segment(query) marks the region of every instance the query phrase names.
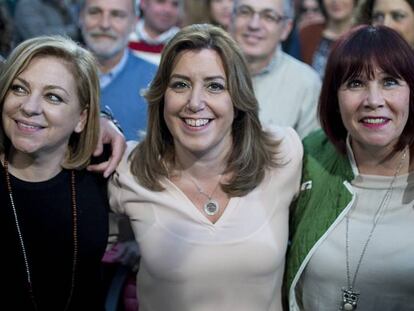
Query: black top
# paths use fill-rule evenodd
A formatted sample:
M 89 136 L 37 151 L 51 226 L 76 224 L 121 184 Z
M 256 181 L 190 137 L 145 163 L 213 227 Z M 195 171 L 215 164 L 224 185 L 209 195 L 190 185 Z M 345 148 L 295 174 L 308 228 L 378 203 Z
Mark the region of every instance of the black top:
M 64 170 L 46 182 L 25 182 L 10 175 L 14 201 L 27 254 L 32 278 L 34 295 L 39 311 L 51 310 L 56 311 L 63 310 L 67 300 L 71 286 L 73 247 L 71 185 L 71 171 Z M 76 172 L 76 198 L 78 214 L 78 264 L 75 277 L 75 290 L 69 310 L 103 310 L 103 296 L 101 290 L 101 259 L 106 247 L 108 232 L 108 207 L 105 180 L 85 170 Z M 4 306 L 12 306 L 11 310 L 34 310 L 28 293 L 25 266 L 12 209 L 7 190 L 4 167 L 0 164 L 0 235 L 3 240 L 1 248 L 0 280 L 3 285 L 0 294 L 0 300 Z

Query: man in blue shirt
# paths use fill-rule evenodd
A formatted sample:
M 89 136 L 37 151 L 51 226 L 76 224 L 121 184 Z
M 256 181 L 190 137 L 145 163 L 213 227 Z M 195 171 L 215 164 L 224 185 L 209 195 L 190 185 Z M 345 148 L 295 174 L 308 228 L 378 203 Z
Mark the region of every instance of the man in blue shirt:
M 145 131 L 147 120 L 147 104 L 143 94 L 151 81 L 156 71 L 156 66 L 132 54 L 128 47 L 128 37 L 135 28 L 137 18 L 135 0 L 86 0 L 81 2 L 80 23 L 83 38 L 86 46 L 97 58 L 100 72 L 101 94 L 101 109 L 110 109 L 120 124 L 127 140 L 138 140 L 140 132 Z

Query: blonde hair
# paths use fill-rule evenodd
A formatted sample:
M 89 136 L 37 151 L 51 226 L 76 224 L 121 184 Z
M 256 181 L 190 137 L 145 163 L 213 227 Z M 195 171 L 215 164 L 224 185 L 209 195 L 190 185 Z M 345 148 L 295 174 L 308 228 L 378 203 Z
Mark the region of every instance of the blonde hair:
M 59 36 L 40 36 L 23 42 L 15 48 L 1 68 L 0 85 L 0 111 L 3 111 L 4 100 L 14 79 L 27 68 L 32 59 L 39 57 L 55 57 L 64 60 L 75 79 L 78 99 L 82 110 L 87 110 L 87 118 L 85 126 L 81 133 L 73 133 L 69 140 L 68 149 L 62 167 L 69 169 L 81 169 L 87 166 L 98 141 L 99 131 L 99 79 L 97 75 L 97 67 L 96 62 L 92 54 L 72 41 L 71 39 Z M 0 153 L 6 152 L 10 142 L 3 129 L 3 125 L 0 126 Z
M 231 172 L 233 177 L 228 184 L 221 185 L 223 191 L 232 196 L 241 196 L 250 192 L 263 180 L 266 168 L 277 166 L 275 151 L 278 144 L 269 134 L 263 131 L 258 116 L 258 104 L 253 91 L 250 75 L 243 54 L 233 39 L 221 28 L 206 24 L 199 25 L 195 24 L 185 27 L 173 37 L 169 43 L 165 46 L 157 73 L 146 95 L 149 104 L 147 134 L 144 140 L 135 148 L 130 157 L 131 163 L 131 171 L 141 185 L 153 191 L 162 191 L 163 189 L 159 181 L 161 177 L 168 177 L 175 165 L 174 141 L 163 117 L 164 97 L 177 57 L 182 51 L 209 49 L 216 51 L 222 60 L 227 79 L 228 90 L 234 106 L 235 116 L 232 126 L 233 145 L 228 159 L 226 172 Z

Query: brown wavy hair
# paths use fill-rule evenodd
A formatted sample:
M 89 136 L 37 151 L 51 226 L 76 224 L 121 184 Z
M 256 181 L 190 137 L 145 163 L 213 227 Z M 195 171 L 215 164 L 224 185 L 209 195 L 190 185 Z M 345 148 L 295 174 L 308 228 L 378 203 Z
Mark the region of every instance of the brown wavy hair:
M 223 63 L 227 79 L 228 90 L 234 106 L 235 116 L 232 126 L 233 146 L 227 161 L 227 167 L 225 173 L 232 172 L 232 178 L 229 183 L 221 185 L 223 191 L 232 196 L 240 196 L 245 195 L 251 191 L 263 180 L 266 168 L 277 166 L 276 153 L 278 142 L 262 129 L 258 116 L 258 104 L 253 91 L 250 75 L 243 54 L 235 42 L 226 31 L 218 27 L 206 24 L 195 24 L 184 28 L 174 36 L 164 49 L 159 67 L 155 77 L 146 95 L 149 104 L 147 134 L 143 141 L 132 151 L 130 158 L 131 172 L 142 186 L 154 191 L 164 190 L 159 181 L 163 177 L 168 177 L 175 167 L 174 140 L 165 122 L 163 115 L 165 93 L 177 58 L 183 51 L 209 49 L 216 51 L 221 58 Z

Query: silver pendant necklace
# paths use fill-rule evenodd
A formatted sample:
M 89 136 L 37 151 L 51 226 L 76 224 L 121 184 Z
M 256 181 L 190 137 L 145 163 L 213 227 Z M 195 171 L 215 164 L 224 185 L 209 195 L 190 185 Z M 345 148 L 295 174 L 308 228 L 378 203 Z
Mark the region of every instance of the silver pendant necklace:
M 385 210 L 389 203 L 392 195 L 394 183 L 400 171 L 406 157 L 407 149 L 405 149 L 399 164 L 398 168 L 397 168 L 388 188 L 378 207 L 374 217 L 372 226 L 367 238 L 363 246 L 363 248 L 358 260 L 354 275 L 351 282 L 350 266 L 349 245 L 349 215 L 346 215 L 346 235 L 345 239 L 346 261 L 347 286 L 342 288 L 342 297 L 341 306 L 340 310 L 344 310 L 348 311 L 357 309 L 360 292 L 355 289 L 355 285 L 357 276 L 363 259 L 376 227 L 380 219 L 381 214 L 382 210 Z
M 220 207 L 219 203 L 215 200 L 214 200 L 212 196 L 218 187 L 220 183 L 222 176 L 220 173 L 220 177 L 215 187 L 210 195 L 205 192 L 198 184 L 195 180 L 194 178 L 189 175 L 188 175 L 191 181 L 195 186 L 198 192 L 203 195 L 207 198 L 207 200 L 203 205 L 203 211 L 209 216 L 214 216 L 219 212 L 220 208 Z

